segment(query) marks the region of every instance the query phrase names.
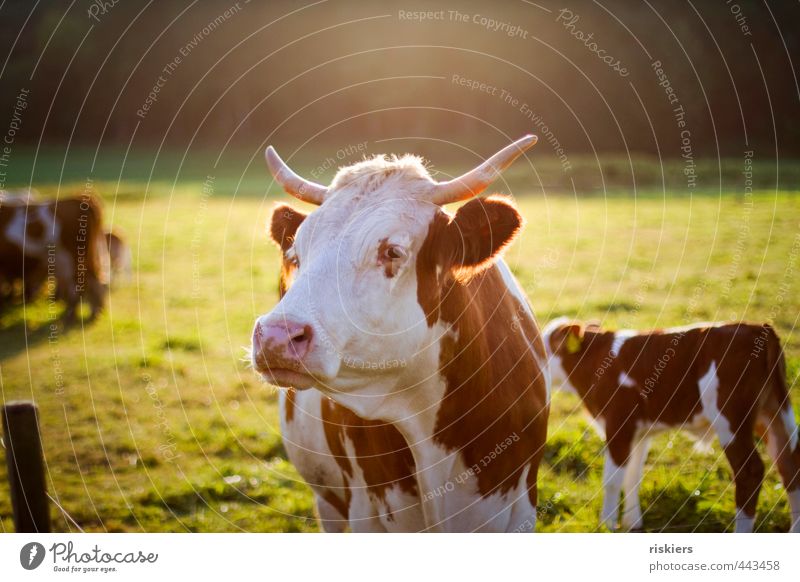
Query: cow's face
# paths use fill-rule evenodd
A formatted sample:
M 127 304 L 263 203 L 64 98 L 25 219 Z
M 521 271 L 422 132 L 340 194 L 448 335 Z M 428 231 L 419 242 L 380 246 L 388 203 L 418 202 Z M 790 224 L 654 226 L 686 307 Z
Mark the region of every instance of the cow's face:
M 318 209 L 308 214 L 282 204 L 273 211 L 269 232 L 283 254 L 282 298 L 272 311 L 258 318 L 253 333 L 253 365 L 273 385 L 299 388 L 316 387 L 343 392 L 357 391 L 380 376 L 394 376 L 412 371 L 419 357 L 434 348 L 442 331 L 436 324 L 440 298 L 454 278 L 471 276 L 491 265 L 498 253 L 510 242 L 521 226 L 522 218 L 508 199 L 493 197 L 471 200 L 451 216 L 436 201 L 432 192 L 437 186 L 417 158 L 394 159 L 374 158 L 339 171 Z

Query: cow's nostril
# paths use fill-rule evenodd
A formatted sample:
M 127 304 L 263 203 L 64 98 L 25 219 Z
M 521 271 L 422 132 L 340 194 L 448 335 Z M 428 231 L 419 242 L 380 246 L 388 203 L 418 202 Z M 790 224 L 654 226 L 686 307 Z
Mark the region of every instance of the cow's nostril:
M 298 330 L 290 336 L 290 341 L 295 345 L 299 345 L 307 343 L 311 341 L 312 335 L 311 329 L 308 325 L 303 328 Z

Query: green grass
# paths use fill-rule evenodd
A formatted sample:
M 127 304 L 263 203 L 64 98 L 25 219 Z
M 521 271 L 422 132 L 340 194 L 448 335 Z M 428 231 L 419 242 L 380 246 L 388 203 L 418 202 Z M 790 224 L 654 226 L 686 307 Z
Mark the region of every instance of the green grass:
M 146 200 L 130 195 L 106 204 L 106 219 L 128 234 L 134 256 L 134 281 L 111 291 L 108 311 L 91 326 L 72 328 L 50 342 L 47 300 L 4 313 L 0 319 L 0 389 L 3 401 L 34 398 L 40 409 L 50 492 L 85 531 L 316 531 L 311 494 L 285 457 L 278 431 L 276 394 L 242 362 L 253 319 L 276 303 L 277 251 L 265 238 L 264 227 L 274 199 L 200 196 L 200 183 L 187 182 L 174 189 L 158 185 Z M 639 327 L 680 324 L 690 320 L 738 318 L 774 321 L 787 346 L 792 383 L 800 366 L 800 336 L 793 332 L 800 312 L 792 247 L 800 222 L 800 201 L 786 193 L 762 192 L 754 196 L 752 208 L 733 195 L 624 198 L 523 197 L 518 201 L 528 223 L 523 235 L 506 255 L 542 321 L 563 314 L 602 319 L 605 325 Z M 642 489 L 646 530 L 715 531 L 729 529 L 734 510 L 730 471 L 717 446 L 712 454 L 693 453 L 689 439 L 672 433 L 657 438 L 648 461 Z M 598 531 L 602 442 L 590 429 L 574 397 L 554 395 L 548 450 L 540 475 L 540 531 Z M 760 498 L 757 525 L 759 531 L 786 531 L 789 509 L 774 470 L 770 469 Z M 4 463 L 0 471 L 0 523 L 6 532 L 12 529 Z M 75 529 L 58 510 L 52 509 L 56 530 Z

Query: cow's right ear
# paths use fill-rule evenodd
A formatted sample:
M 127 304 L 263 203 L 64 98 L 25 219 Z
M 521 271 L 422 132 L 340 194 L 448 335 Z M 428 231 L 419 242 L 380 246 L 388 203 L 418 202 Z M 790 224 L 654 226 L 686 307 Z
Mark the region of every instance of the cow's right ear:
M 476 198 L 460 207 L 446 228 L 441 241 L 441 251 L 445 258 L 444 265 L 455 270 L 457 275 L 467 278 L 478 273 L 492 265 L 497 256 L 506 248 L 519 232 L 523 223 L 523 219 L 509 198 L 498 196 L 492 196 L 485 198 Z
M 583 345 L 585 326 L 579 323 L 574 323 L 567 326 L 564 330 L 563 343 L 561 347 L 563 351 L 569 354 L 573 354 L 577 353 L 582 349 Z
M 288 205 L 282 204 L 275 207 L 272 214 L 270 225 L 270 235 L 274 242 L 276 242 L 284 252 L 290 248 L 292 244 L 298 228 L 307 215 L 300 211 Z

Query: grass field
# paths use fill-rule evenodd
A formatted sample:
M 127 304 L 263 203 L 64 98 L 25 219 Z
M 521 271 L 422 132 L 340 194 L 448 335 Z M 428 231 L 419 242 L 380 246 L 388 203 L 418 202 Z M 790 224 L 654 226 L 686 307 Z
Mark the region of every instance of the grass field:
M 191 182 L 146 197 L 126 196 L 113 203 L 113 190 L 107 192 L 106 219 L 127 234 L 134 256 L 134 280 L 112 290 L 108 310 L 97 322 L 50 337 L 51 307 L 46 300 L 4 313 L 0 322 L 0 388 L 3 400 L 34 399 L 40 407 L 50 492 L 83 530 L 90 531 L 316 531 L 311 494 L 285 458 L 278 431 L 276 394 L 242 362 L 254 318 L 276 302 L 277 252 L 262 232 L 274 200 L 203 194 L 201 183 Z M 795 331 L 800 310 L 795 264 L 800 247 L 800 200 L 786 192 L 760 192 L 752 196 L 603 197 L 523 196 L 517 200 L 528 223 L 523 236 L 506 255 L 542 322 L 560 314 L 601 319 L 605 325 L 638 327 L 680 324 L 696 320 L 739 318 L 774 321 L 788 348 L 790 383 L 795 383 L 800 365 L 800 336 Z M 730 471 L 717 445 L 712 454 L 693 453 L 690 441 L 677 433 L 658 437 L 650 454 L 642 489 L 646 530 L 715 531 L 730 529 L 734 508 Z M 555 394 L 548 447 L 540 478 L 540 531 L 597 531 L 601 497 L 602 441 L 592 432 L 574 397 Z M 759 501 L 757 531 L 787 531 L 789 523 L 788 505 L 774 470 L 770 469 Z M 12 529 L 4 463 L 0 471 L 0 522 L 5 532 Z M 53 508 L 56 530 L 73 530 L 77 527 Z M 793 389 L 796 412 L 800 404 L 800 391 Z

